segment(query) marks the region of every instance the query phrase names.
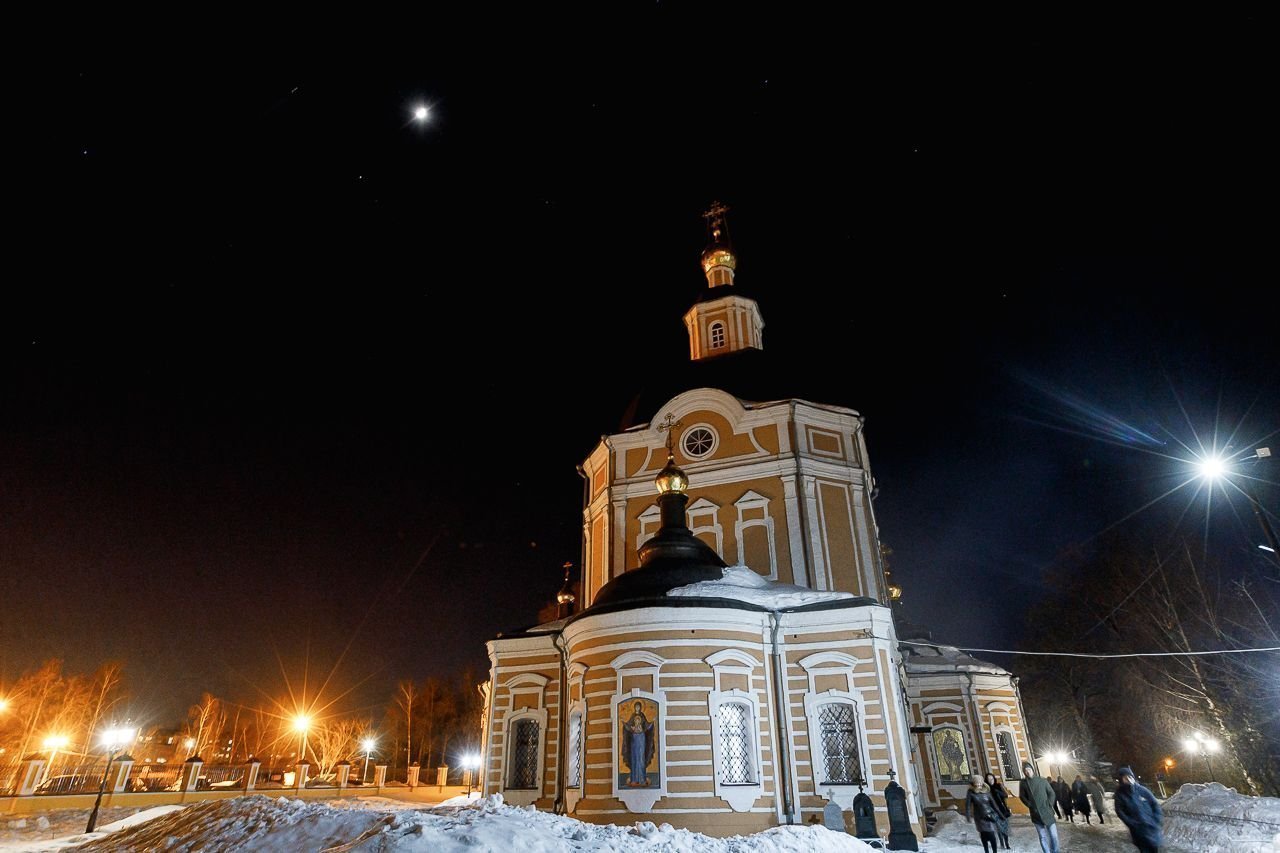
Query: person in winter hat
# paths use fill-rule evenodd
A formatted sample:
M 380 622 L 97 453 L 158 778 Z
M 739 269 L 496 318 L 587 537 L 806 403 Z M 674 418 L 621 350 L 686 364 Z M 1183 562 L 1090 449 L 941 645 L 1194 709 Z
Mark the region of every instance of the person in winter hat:
M 998 853 L 998 847 L 995 822 L 996 808 L 990 794 L 985 790 L 981 777 L 973 775 L 966 798 L 965 814 L 974 824 L 979 833 L 983 846 L 984 853 Z
M 1162 842 L 1162 811 L 1154 795 L 1137 781 L 1132 769 L 1124 765 L 1116 771 L 1115 776 L 1119 783 L 1115 795 L 1115 811 L 1118 818 L 1129 828 L 1132 842 L 1141 853 L 1158 853 Z
M 1022 765 L 1023 779 L 1020 786 L 1019 799 L 1029 809 L 1032 821 L 1038 834 L 1043 853 L 1060 853 L 1059 839 L 1054 813 L 1055 793 L 1046 780 L 1037 774 L 1033 765 L 1027 762 Z
M 1008 830 L 1008 821 L 1011 815 L 1007 804 L 1008 792 L 998 777 L 989 772 L 983 777 L 989 791 L 996 810 L 994 818 L 996 825 L 996 831 L 1004 849 L 1010 849 Z

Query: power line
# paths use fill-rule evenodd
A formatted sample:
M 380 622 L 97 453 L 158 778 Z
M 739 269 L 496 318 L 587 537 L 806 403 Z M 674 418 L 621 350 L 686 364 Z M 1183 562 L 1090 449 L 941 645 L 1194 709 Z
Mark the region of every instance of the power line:
M 1064 652 L 1008 650 L 954 647 L 960 651 L 999 654 L 1038 656 L 1056 656 L 1101 659 L 1152 657 L 1201 656 L 1263 652 L 1280 652 L 1280 646 L 1274 647 L 1176 652 L 1147 652 L 1112 654 L 1103 654 Z M 948 647 L 944 644 L 908 641 L 898 641 L 906 645 L 934 647 Z

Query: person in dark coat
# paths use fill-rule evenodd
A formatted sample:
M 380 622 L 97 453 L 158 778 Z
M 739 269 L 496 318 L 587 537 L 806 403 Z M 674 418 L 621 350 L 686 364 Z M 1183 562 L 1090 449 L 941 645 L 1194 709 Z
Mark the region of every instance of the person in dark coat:
M 1078 775 L 1071 786 L 1072 804 L 1075 811 L 1081 813 L 1085 818 L 1087 824 L 1091 824 L 1090 816 L 1091 812 L 1089 797 L 1089 793 L 1082 776 Z
M 1005 849 L 1011 849 L 1009 844 L 1008 823 L 1011 813 L 1007 804 L 1008 792 L 999 779 L 989 771 L 984 778 L 996 810 L 995 821 L 997 834 Z
M 989 793 L 984 789 L 981 778 L 975 775 L 971 779 L 966 799 L 965 814 L 974 824 L 979 833 L 982 842 L 984 853 L 998 853 L 995 818 L 996 812 L 994 801 Z
M 1055 792 L 1057 804 L 1060 809 L 1062 814 L 1068 821 L 1073 823 L 1073 812 L 1070 786 L 1067 785 L 1060 774 L 1056 781 L 1051 784 Z
M 1154 795 L 1137 781 L 1133 771 L 1127 766 L 1116 770 L 1116 778 L 1119 783 L 1115 795 L 1115 811 L 1117 816 L 1129 829 L 1134 846 L 1142 853 L 1158 853 L 1162 842 L 1162 811 Z
M 1101 823 L 1105 823 L 1106 808 L 1104 796 L 1105 792 L 1097 776 L 1091 776 L 1090 780 L 1085 783 L 1090 795 L 1094 811 L 1098 816 Z
M 1023 780 L 1020 786 L 1019 799 L 1029 809 L 1032 821 L 1038 834 L 1043 853 L 1060 853 L 1059 839 L 1054 814 L 1055 793 L 1047 780 L 1037 774 L 1033 765 L 1028 762 L 1022 765 Z

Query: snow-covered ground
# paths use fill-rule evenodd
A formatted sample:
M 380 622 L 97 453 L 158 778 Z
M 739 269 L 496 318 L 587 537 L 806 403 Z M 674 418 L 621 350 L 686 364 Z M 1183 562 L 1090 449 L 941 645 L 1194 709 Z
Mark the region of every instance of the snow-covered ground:
M 162 806 L 144 811 L 118 808 L 104 811 L 99 833 L 82 835 L 85 810 L 62 810 L 26 817 L 23 826 L 9 826 L 0 841 L 0 851 L 86 850 L 93 851 L 330 851 L 431 851 L 435 853 L 565 853 L 587 851 L 666 853 L 869 853 L 872 848 L 851 837 L 814 826 L 778 827 L 755 835 L 717 839 L 643 820 L 627 826 L 600 826 L 502 803 L 500 795 L 481 800 L 458 797 L 437 807 L 379 797 L 308 801 L 254 795 L 185 806 Z M 1249 839 L 1242 835 L 1243 820 L 1265 825 L 1280 817 L 1280 801 L 1243 797 L 1219 785 L 1188 785 L 1168 802 L 1168 853 L 1280 853 L 1267 838 Z M 1126 828 L 1113 817 L 1100 826 L 1095 816 L 1093 825 L 1058 823 L 1064 853 L 1119 853 L 1133 850 Z M 933 835 L 920 843 L 923 853 L 971 853 L 982 848 L 974 827 L 956 812 L 942 812 Z M 1012 850 L 1033 853 L 1041 849 L 1028 817 L 1016 815 L 1011 822 Z
M 1166 845 L 1172 849 L 1184 849 L 1201 853 L 1280 853 L 1280 799 L 1246 796 L 1217 783 L 1183 785 L 1176 794 L 1164 803 Z

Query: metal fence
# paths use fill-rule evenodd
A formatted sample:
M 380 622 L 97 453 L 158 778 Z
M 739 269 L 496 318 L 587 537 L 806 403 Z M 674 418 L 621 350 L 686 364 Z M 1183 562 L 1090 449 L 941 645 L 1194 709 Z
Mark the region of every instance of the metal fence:
M 37 795 L 47 795 L 96 793 L 101 785 L 106 767 L 105 763 L 92 762 L 76 764 L 61 764 L 50 769 L 43 779 L 35 786 L 33 793 Z

